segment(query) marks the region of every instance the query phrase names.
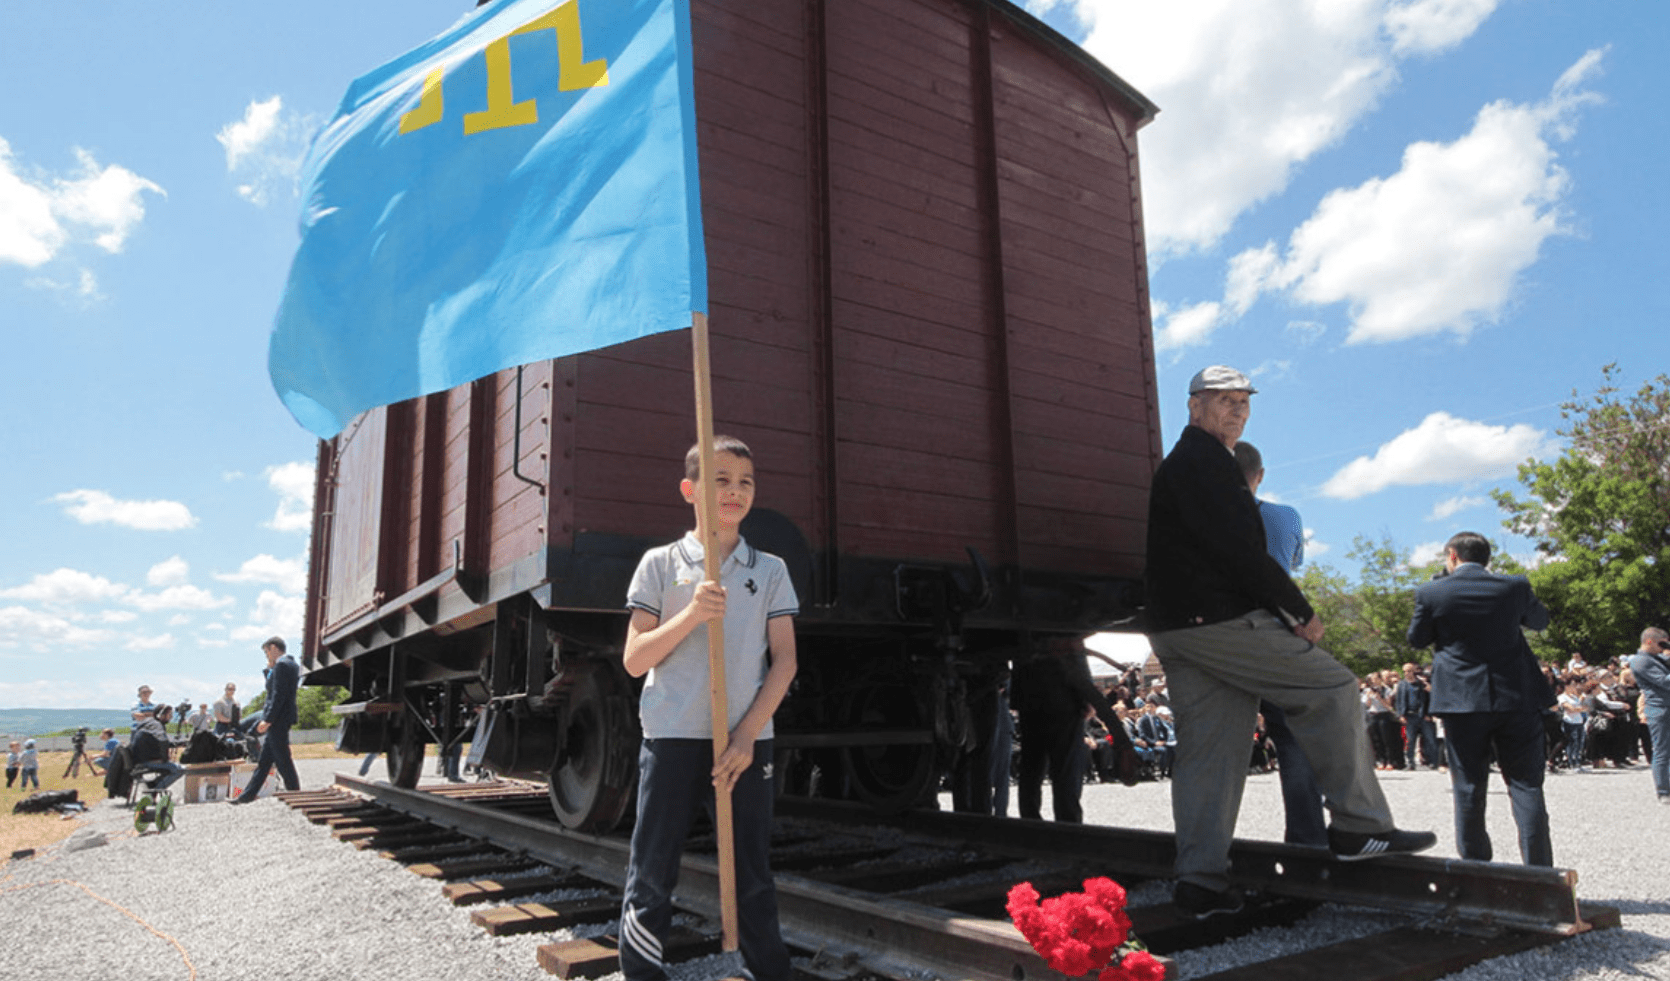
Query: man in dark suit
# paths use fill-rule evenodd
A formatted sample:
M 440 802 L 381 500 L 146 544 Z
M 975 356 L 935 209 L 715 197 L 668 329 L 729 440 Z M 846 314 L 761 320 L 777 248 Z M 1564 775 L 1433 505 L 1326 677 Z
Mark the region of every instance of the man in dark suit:
M 256 770 L 240 795 L 229 800 L 235 805 L 255 801 L 270 771 L 276 766 L 287 791 L 299 790 L 300 783 L 291 755 L 289 740 L 290 730 L 298 720 L 296 697 L 300 674 L 299 664 L 287 655 L 284 639 L 275 636 L 264 643 L 262 649 L 267 659 L 266 696 L 262 719 L 256 731 L 264 736 Z
M 1542 713 L 1555 699 L 1520 629 L 1546 629 L 1550 616 L 1524 576 L 1500 576 L 1487 571 L 1491 545 L 1479 534 L 1463 531 L 1446 543 L 1446 574 L 1418 588 L 1407 638 L 1412 647 L 1435 647 L 1429 713 L 1444 718 L 1447 751 L 1455 803 L 1457 847 L 1463 859 L 1490 861 L 1493 855 L 1485 820 L 1491 748 L 1508 786 L 1523 861 L 1528 865 L 1553 866 L 1549 820 L 1544 798 L 1545 742 Z

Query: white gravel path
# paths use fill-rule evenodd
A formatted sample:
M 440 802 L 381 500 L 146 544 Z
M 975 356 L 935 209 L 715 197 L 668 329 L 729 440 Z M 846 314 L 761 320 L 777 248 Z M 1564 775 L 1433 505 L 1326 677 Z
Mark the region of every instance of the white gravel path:
M 358 981 L 545 979 L 534 951 L 551 936 L 492 938 L 469 922 L 469 908 L 453 908 L 439 899 L 440 885 L 340 842 L 275 800 L 240 808 L 214 804 L 181 807 L 174 832 L 134 837 L 130 812 L 108 801 L 94 807 L 89 825 L 110 835 L 109 845 L 76 852 L 58 846 L 37 857 L 0 866 L 0 980 L 21 981 L 114 978 L 124 981 L 182 981 L 192 976 L 186 957 L 200 979 L 354 979 Z M 1582 898 L 1621 907 L 1624 927 L 1480 965 L 1454 976 L 1461 981 L 1492 979 L 1670 979 L 1670 809 L 1656 803 L 1646 769 L 1554 776 L 1548 784 L 1557 862 L 1579 869 Z M 1370 911 L 1324 907 L 1296 926 L 1177 956 L 1185 978 L 1384 928 L 1399 919 Z M 1400 825 L 1439 832 L 1438 854 L 1454 855 L 1448 776 L 1426 771 L 1380 775 Z M 1170 828 L 1168 784 L 1133 787 L 1091 785 L 1084 790 L 1087 820 L 1133 827 Z M 1279 838 L 1282 812 L 1275 776 L 1251 777 L 1237 833 L 1248 838 Z M 1505 793 L 1492 795 L 1490 819 L 1499 857 L 1513 857 L 1516 847 Z M 323 787 L 350 764 L 328 760 L 299 762 L 304 787 Z M 678 970 L 680 981 L 722 977 L 736 970 L 726 959 L 710 958 Z M 136 920 L 68 882 L 124 909 Z

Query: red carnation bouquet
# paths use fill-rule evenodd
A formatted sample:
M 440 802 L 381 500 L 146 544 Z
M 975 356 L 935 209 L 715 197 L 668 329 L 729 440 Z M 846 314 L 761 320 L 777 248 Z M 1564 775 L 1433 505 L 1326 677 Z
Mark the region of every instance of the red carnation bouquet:
M 1085 879 L 1083 893 L 1068 893 L 1041 901 L 1038 892 L 1028 881 L 1018 884 L 1008 892 L 1006 909 L 1017 928 L 1052 969 L 1075 978 L 1098 970 L 1097 981 L 1164 981 L 1165 969 L 1130 932 L 1131 922 L 1125 911 L 1126 891 L 1109 878 Z

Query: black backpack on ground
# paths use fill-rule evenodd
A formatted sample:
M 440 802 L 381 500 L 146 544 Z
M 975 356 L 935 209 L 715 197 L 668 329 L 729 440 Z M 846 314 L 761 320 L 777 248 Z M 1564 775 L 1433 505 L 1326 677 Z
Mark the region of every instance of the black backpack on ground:
M 61 804 L 78 803 L 78 790 L 73 789 L 38 791 L 16 802 L 13 809 L 13 814 L 45 813 L 52 810 Z
M 180 758 L 181 764 L 208 763 L 224 759 L 222 741 L 211 732 L 206 730 L 194 734 Z

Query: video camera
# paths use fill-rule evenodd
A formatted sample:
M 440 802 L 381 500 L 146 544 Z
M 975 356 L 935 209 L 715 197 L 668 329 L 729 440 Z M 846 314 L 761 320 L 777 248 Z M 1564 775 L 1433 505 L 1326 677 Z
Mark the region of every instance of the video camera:
M 189 700 L 185 700 L 174 707 L 174 712 L 177 717 L 182 718 L 189 714 L 192 708 L 192 704 Z
M 72 746 L 78 750 L 84 748 L 88 734 L 88 727 L 79 727 L 72 735 Z

